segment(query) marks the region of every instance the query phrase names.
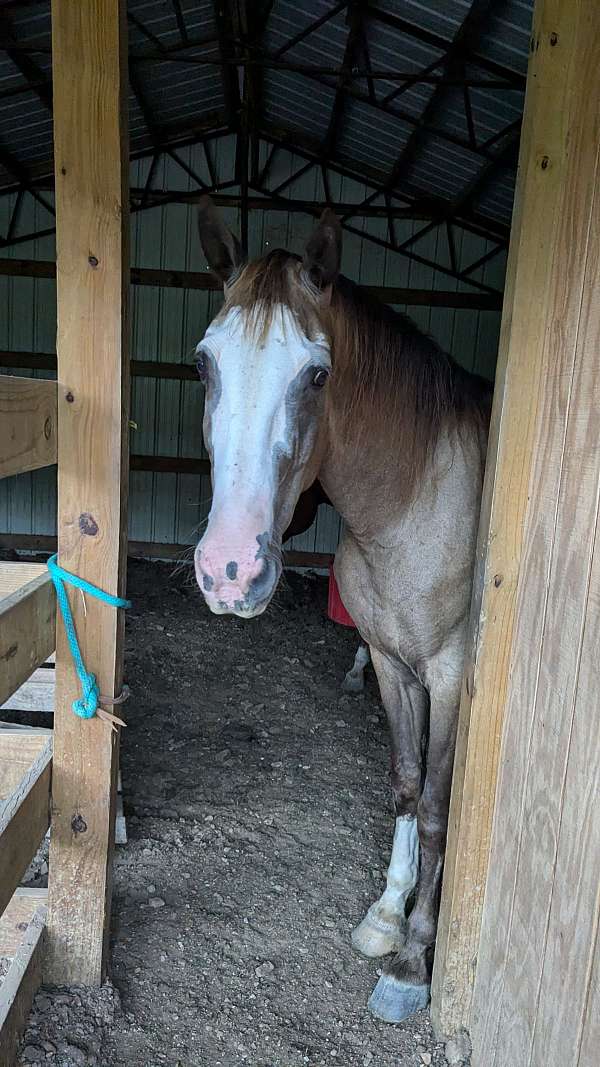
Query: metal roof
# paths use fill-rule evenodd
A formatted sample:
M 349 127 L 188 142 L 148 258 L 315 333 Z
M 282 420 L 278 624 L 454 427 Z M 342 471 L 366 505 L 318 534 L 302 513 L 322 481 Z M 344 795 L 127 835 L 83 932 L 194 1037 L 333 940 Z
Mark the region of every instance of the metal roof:
M 210 172 L 211 139 L 218 133 L 239 135 L 235 174 L 229 184 L 270 197 L 287 195 L 269 185 L 269 161 L 259 169 L 259 141 L 273 152 L 290 150 L 320 172 L 326 192 L 328 172 L 354 177 L 369 189 L 359 210 L 375 205 L 389 210 L 388 247 L 396 247 L 393 219 L 410 216 L 440 225 L 459 226 L 504 245 L 510 224 L 533 0 L 303 0 L 128 0 L 130 71 L 129 113 L 131 154 L 134 158 L 172 156 L 180 146 L 206 141 L 206 160 Z M 33 196 L 51 212 L 52 133 L 50 0 L 0 0 L 0 192 Z M 136 210 L 156 202 L 156 175 L 151 173 L 143 200 L 133 201 Z M 26 238 L 15 218 L 0 239 L 5 244 Z

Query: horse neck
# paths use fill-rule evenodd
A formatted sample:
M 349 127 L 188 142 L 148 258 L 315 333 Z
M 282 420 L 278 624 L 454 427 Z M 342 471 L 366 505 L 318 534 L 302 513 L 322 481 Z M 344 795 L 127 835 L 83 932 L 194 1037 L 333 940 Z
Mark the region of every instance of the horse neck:
M 330 397 L 326 417 L 326 433 L 322 440 L 321 459 L 318 477 L 328 497 L 347 525 L 358 536 L 371 537 L 404 512 L 408 503 L 402 499 L 401 485 L 405 480 L 402 457 L 401 430 L 395 438 L 375 425 L 368 433 L 347 431 L 341 432 L 341 414 L 336 410 L 335 397 Z

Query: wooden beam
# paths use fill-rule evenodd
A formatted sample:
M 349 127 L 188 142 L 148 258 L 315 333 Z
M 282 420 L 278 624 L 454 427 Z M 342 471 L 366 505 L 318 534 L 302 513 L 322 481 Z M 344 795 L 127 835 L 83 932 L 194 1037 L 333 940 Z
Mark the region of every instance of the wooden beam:
M 51 667 L 44 665 L 37 669 L 33 673 L 0 707 L 0 713 L 17 711 L 22 712 L 36 712 L 45 713 L 54 712 L 55 702 L 55 670 Z
M 211 467 L 208 459 L 189 457 L 179 457 L 135 454 L 130 457 L 130 470 L 164 473 L 209 475 Z
M 366 285 L 361 288 L 386 303 L 419 306 L 466 308 L 478 310 L 499 310 L 502 305 L 502 294 L 494 292 L 464 292 L 389 286 Z M 131 268 L 131 284 L 157 287 L 197 289 L 218 292 L 222 287 L 209 272 L 201 272 L 143 268 Z M 55 264 L 48 261 L 0 259 L 0 275 L 19 277 L 42 277 L 51 278 L 55 276 Z
M 179 560 L 189 556 L 190 563 L 193 545 L 153 542 L 132 541 L 128 542 L 128 555 L 133 558 L 175 559 Z M 6 534 L 0 533 L 0 550 L 19 551 L 35 553 L 50 553 L 56 550 L 56 537 L 45 535 Z M 326 568 L 333 559 L 333 554 L 293 550 L 284 552 L 284 565 L 310 568 Z
M 27 680 L 35 669 L 43 663 L 54 649 L 56 608 L 54 586 L 44 565 L 13 563 L 0 563 L 0 705 Z
M 54 142 L 57 233 L 58 377 L 66 391 L 59 399 L 58 506 L 58 546 L 61 565 L 111 594 L 123 595 L 125 582 L 129 375 L 127 302 L 128 252 L 126 0 L 93 0 L 77 5 L 68 0 L 52 0 L 52 39 L 54 82 Z M 48 931 L 47 980 L 53 983 L 99 985 L 104 977 L 109 923 L 119 737 L 98 718 L 84 721 L 72 713 L 72 702 L 81 692 L 62 625 L 57 629 L 55 742 Z M 123 614 L 94 598 L 73 595 L 70 601 L 84 662 L 95 675 L 101 692 L 111 697 L 122 692 Z
M 549 431 L 571 389 L 573 372 L 564 353 L 572 355 L 578 334 L 586 263 L 586 243 L 598 230 L 598 212 L 592 221 L 590 205 L 597 187 L 598 70 L 599 8 L 589 0 L 563 4 L 558 0 L 538 0 L 534 21 L 516 199 L 476 564 L 469 644 L 461 704 L 442 899 L 432 989 L 432 1019 L 438 1032 L 447 1035 L 470 1025 L 475 964 L 485 995 L 479 1005 L 478 1035 L 485 1031 L 481 1018 L 496 1019 L 495 1038 L 490 1029 L 474 1060 L 476 1067 L 550 1063 L 550 1058 L 529 1059 L 529 1053 L 493 1059 L 501 995 L 497 979 L 501 952 L 491 944 L 503 931 L 489 931 L 480 946 L 481 923 L 507 696 L 518 653 L 529 660 L 534 651 L 532 634 L 545 617 L 544 599 L 530 598 L 531 626 L 515 643 L 515 623 L 523 609 L 522 574 L 533 566 L 546 581 L 544 507 L 557 508 L 553 496 L 540 500 L 538 488 L 546 470 L 558 478 L 566 438 L 561 434 L 559 451 L 548 450 Z M 512 792 L 515 818 L 509 829 L 510 841 L 500 859 L 506 875 L 506 906 L 513 900 L 512 878 L 520 858 L 512 847 L 523 797 L 518 788 Z M 521 764 L 529 749 L 529 740 L 522 735 L 521 746 L 505 750 L 505 762 Z M 573 479 L 583 478 L 594 454 L 597 426 Z M 512 948 L 517 982 L 522 983 L 525 947 Z M 589 360 L 597 360 L 598 301 L 593 319 L 596 341 L 590 341 Z M 518 1019 L 510 1007 L 505 1030 L 513 1032 Z M 529 886 L 530 900 L 537 909 L 538 879 Z M 564 599 L 573 574 L 565 559 Z M 522 692 L 523 712 L 529 704 L 529 694 Z M 537 992 L 530 991 L 532 1008 L 537 1002 Z M 583 407 L 592 402 L 591 388 Z M 496 976 L 486 984 L 483 975 Z
M 131 360 L 130 365 L 131 376 L 145 378 L 200 381 L 195 365 L 185 363 Z M 2 350 L 0 354 L 0 367 L 16 369 L 46 370 L 56 372 L 57 366 L 57 361 L 55 353 L 37 353 L 18 351 L 10 351 Z
M 52 739 L 52 730 L 47 728 L 33 728 L 13 725 L 6 723 L 0 723 L 0 801 L 5 801 L 10 794 L 18 787 L 23 777 L 29 770 L 31 766 L 44 749 L 48 741 Z
M 21 940 L 8 971 L 0 987 L 0 1064 L 4 1067 L 11 1067 L 16 1061 L 18 1046 L 26 1025 L 32 1006 L 34 997 L 41 982 L 42 957 L 44 944 L 44 928 L 47 910 L 44 903 L 40 902 L 36 907 L 24 933 L 21 933 Z
M 0 804 L 0 868 L 2 875 L 0 886 L 0 914 L 4 911 L 34 856 L 50 824 L 50 798 L 52 755 L 52 740 L 49 736 L 40 751 L 15 787 Z M 3 761 L 2 756 L 2 741 L 0 737 L 0 787 L 2 780 Z M 9 774 L 12 769 L 8 767 Z
M 0 477 L 22 473 L 57 463 L 57 439 L 56 430 L 57 388 L 55 382 L 2 375 L 0 379 Z

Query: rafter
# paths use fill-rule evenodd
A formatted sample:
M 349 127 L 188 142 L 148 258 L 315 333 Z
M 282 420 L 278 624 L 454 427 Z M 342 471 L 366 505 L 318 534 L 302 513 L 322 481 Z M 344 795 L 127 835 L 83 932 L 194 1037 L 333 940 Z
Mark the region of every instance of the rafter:
M 325 157 L 330 156 L 334 149 L 337 138 L 340 132 L 340 127 L 347 98 L 345 90 L 351 75 L 355 57 L 360 43 L 362 35 L 365 3 L 360 0 L 354 0 L 348 6 L 347 20 L 349 25 L 341 71 L 338 78 L 335 95 L 330 114 L 327 130 L 323 142 L 323 153 Z
M 277 59 L 301 42 L 323 25 L 335 17 L 348 6 L 348 0 L 344 0 L 335 5 L 332 9 L 320 17 L 311 22 L 276 51 L 274 58 Z
M 238 128 L 241 108 L 241 98 L 237 70 L 232 61 L 236 60 L 236 48 L 234 34 L 233 17 L 229 5 L 229 0 L 219 0 L 214 6 L 214 17 L 217 30 L 217 37 L 221 67 L 221 74 L 227 119 L 232 128 Z
M 383 24 L 395 29 L 404 34 L 431 46 L 445 53 L 451 41 L 423 27 L 418 26 L 396 14 L 392 14 L 370 3 L 368 7 L 368 16 Z M 477 52 L 473 57 L 473 62 L 480 68 L 508 82 L 516 89 L 525 90 L 526 79 L 524 75 Z
M 489 185 L 498 172 L 508 167 L 516 166 L 520 139 L 520 128 L 513 128 L 509 133 L 501 150 L 497 153 L 496 157 L 482 168 L 474 179 L 453 203 L 452 210 L 456 213 L 467 212 L 472 209 L 477 200 Z
M 464 71 L 465 62 L 476 45 L 494 0 L 473 0 L 469 9 L 453 40 L 447 48 L 445 55 L 438 62 L 446 75 L 458 78 Z M 431 132 L 441 105 L 447 98 L 447 86 L 443 82 L 433 92 L 420 118 L 395 162 L 385 185 L 386 190 L 393 189 L 399 181 L 410 169 Z M 472 149 L 477 147 L 474 135 L 469 129 L 469 140 L 468 147 Z
M 52 85 L 44 73 L 30 56 L 20 51 L 12 22 L 7 11 L 3 9 L 0 13 L 0 41 L 2 41 L 2 48 L 26 80 L 28 89 L 35 93 L 44 106 L 52 113 Z

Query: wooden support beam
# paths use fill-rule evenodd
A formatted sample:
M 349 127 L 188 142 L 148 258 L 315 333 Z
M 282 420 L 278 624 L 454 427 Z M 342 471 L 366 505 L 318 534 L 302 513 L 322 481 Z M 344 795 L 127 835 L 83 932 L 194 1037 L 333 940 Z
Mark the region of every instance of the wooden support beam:
M 44 944 L 44 928 L 47 910 L 44 900 L 35 901 L 35 909 L 28 922 L 24 933 L 20 930 L 20 941 L 11 962 L 9 969 L 0 986 L 0 1066 L 11 1067 L 16 1062 L 17 1050 L 30 1013 L 34 997 L 41 982 L 42 957 Z M 21 913 L 26 916 L 29 910 L 22 909 Z M 2 954 L 2 945 L 0 941 L 0 954 Z
M 466 308 L 478 310 L 499 310 L 502 305 L 502 294 L 494 292 L 469 292 L 411 288 L 403 287 L 367 285 L 363 287 L 367 292 L 386 303 L 419 306 Z M 146 268 L 131 268 L 131 283 L 137 285 L 217 291 L 223 289 L 209 272 L 184 271 Z M 47 261 L 0 259 L 0 275 L 19 277 L 42 277 L 51 278 L 55 276 L 55 264 Z
M 58 508 L 59 561 L 64 567 L 111 594 L 123 595 L 125 582 L 129 376 L 127 302 L 128 260 L 128 161 L 126 119 L 127 81 L 125 0 L 91 0 L 77 5 L 68 0 L 52 0 L 55 174 L 57 230 L 58 377 L 66 392 L 59 397 Z M 57 629 L 55 741 L 48 930 L 47 980 L 54 983 L 99 985 L 104 976 L 109 922 L 119 737 L 99 719 L 83 720 L 73 714 L 72 703 L 81 693 L 62 624 Z M 72 595 L 71 604 L 84 662 L 97 678 L 100 691 L 110 697 L 122 692 L 123 614 L 98 600 Z
M 27 680 L 35 669 L 43 663 L 54 649 L 56 608 L 54 587 L 45 566 L 36 564 L 0 563 L 0 705 Z
M 192 562 L 191 553 L 193 545 L 153 542 L 129 541 L 127 551 L 130 558 L 172 559 L 179 560 L 189 557 L 190 564 Z M 56 538 L 48 535 L 0 534 L 0 550 L 19 551 L 35 553 L 50 553 L 56 550 Z M 333 554 L 294 550 L 284 551 L 284 566 L 318 568 L 327 567 L 333 558 Z
M 33 728 L 13 725 L 6 723 L 0 723 L 0 801 L 5 801 L 9 795 L 15 791 L 23 778 L 45 747 L 48 741 L 52 741 L 52 730 L 45 728 Z
M 580 335 L 589 367 L 587 391 L 580 394 L 574 420 L 580 419 L 586 445 L 570 478 L 584 485 L 591 510 L 598 491 L 597 450 L 598 425 L 597 360 L 599 331 L 597 273 L 599 219 L 597 138 L 600 91 L 598 52 L 600 10 L 593 0 L 538 0 L 534 21 L 516 199 L 475 573 L 470 639 L 462 694 L 443 889 L 432 989 L 432 1016 L 437 1032 L 447 1035 L 475 1023 L 476 1052 L 473 1067 L 584 1063 L 553 1051 L 530 1059 L 531 1043 L 495 1059 L 496 1041 L 523 1031 L 522 998 L 528 994 L 527 1016 L 538 1006 L 539 985 L 523 988 L 530 929 L 522 929 L 522 943 L 512 946 L 506 936 L 506 916 L 514 900 L 514 881 L 521 856 L 517 833 L 525 796 L 516 771 L 528 757 L 532 737 L 517 729 L 504 753 L 504 781 L 513 783 L 494 815 L 501 741 L 515 666 L 525 658 L 531 666 L 531 686 L 523 685 L 513 714 L 527 718 L 536 686 L 535 636 L 546 618 L 548 575 L 547 546 L 553 543 L 558 505 L 558 478 L 570 443 L 561 419 L 573 386 L 575 351 Z M 520 925 L 537 910 L 543 872 L 554 870 L 554 829 L 539 830 L 545 817 L 555 726 L 541 711 L 539 793 L 545 816 L 534 804 L 530 829 L 545 841 L 535 868 L 527 858 L 524 867 L 537 873 L 520 899 Z M 505 829 L 495 871 L 502 870 L 503 902 L 480 939 L 493 818 L 500 819 Z M 558 561 L 562 604 L 566 604 L 584 546 L 573 527 L 575 504 L 568 517 L 574 555 Z M 553 1008 L 572 998 L 573 988 L 556 998 L 566 976 L 555 972 L 551 996 Z M 500 1019 L 508 951 L 514 998 Z M 568 622 L 561 612 L 556 621 L 556 660 Z M 522 581 L 533 568 L 539 580 L 528 598 Z M 477 1018 L 470 1013 L 476 967 L 479 988 Z M 569 882 L 569 901 L 564 914 L 574 907 L 578 886 Z M 554 676 L 554 695 L 564 693 L 565 678 Z M 559 706 L 566 713 L 571 697 Z M 563 786 L 556 781 L 557 798 Z
M 2 375 L 0 379 L 0 477 L 22 473 L 56 463 L 57 455 L 56 415 L 57 403 L 57 388 L 55 382 Z
M 0 869 L 2 873 L 0 884 L 0 914 L 4 911 L 34 856 L 50 824 L 50 802 L 52 751 L 52 738 L 47 737 L 43 746 L 16 786 L 0 804 Z M 2 739 L 0 735 L 0 792 L 4 791 L 2 787 L 3 766 Z M 12 768 L 8 766 L 8 773 L 12 775 Z

